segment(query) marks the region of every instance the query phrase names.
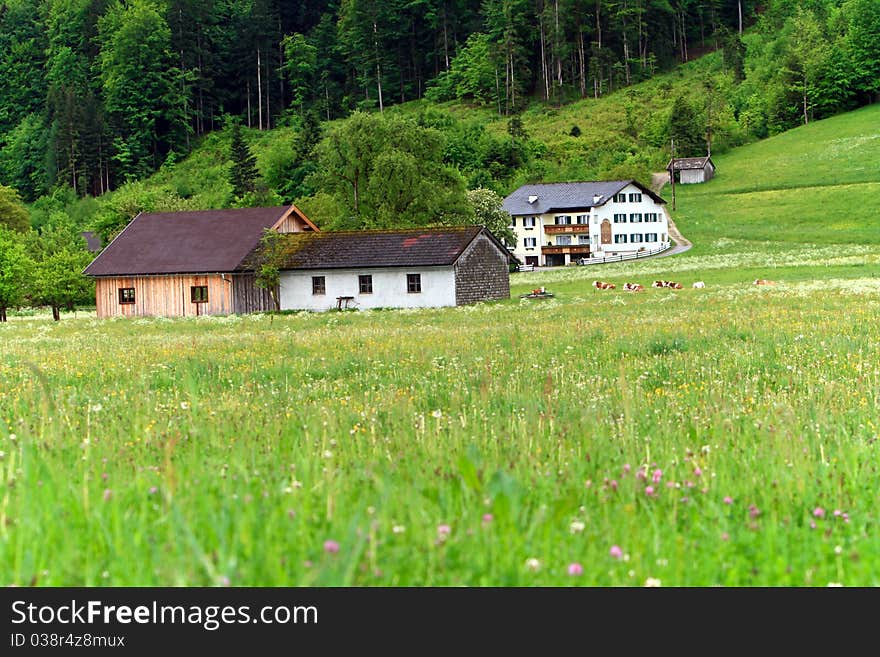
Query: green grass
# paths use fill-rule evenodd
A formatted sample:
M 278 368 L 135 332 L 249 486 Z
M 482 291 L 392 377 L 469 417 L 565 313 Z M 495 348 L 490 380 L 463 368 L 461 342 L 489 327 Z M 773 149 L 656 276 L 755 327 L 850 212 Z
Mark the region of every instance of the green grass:
M 666 586 L 880 585 L 878 438 L 880 434 L 880 258 L 877 223 L 864 208 L 877 206 L 877 181 L 854 168 L 831 189 L 811 177 L 810 157 L 835 171 L 845 162 L 879 164 L 873 134 L 878 108 L 868 108 L 717 157 L 719 175 L 711 184 L 678 188 L 678 225 L 696 246 L 680 256 L 598 266 L 549 269 L 513 275 L 510 301 L 447 309 L 99 321 L 86 313 L 54 324 L 42 316 L 15 317 L 0 328 L 0 583 L 24 585 L 643 585 L 654 578 Z M 623 293 L 620 283 L 678 279 L 686 289 Z M 858 157 L 828 146 L 843 135 L 861 144 Z M 522 301 L 516 296 L 544 284 L 556 297 Z M 618 290 L 599 292 L 590 286 L 595 278 L 617 282 Z M 778 281 L 772 288 L 750 285 L 758 277 Z M 745 180 L 760 180 L 761 191 L 741 189 Z M 583 564 L 582 576 L 567 575 L 571 563 Z M 784 199 L 771 209 L 754 198 Z M 339 552 L 325 551 L 326 541 L 339 542 Z
M 708 253 L 719 240 L 786 243 L 794 248 L 804 244 L 827 245 L 841 244 L 880 245 L 880 219 L 876 209 L 880 204 L 880 106 L 871 106 L 857 111 L 813 123 L 713 158 L 718 170 L 715 178 L 708 183 L 696 185 L 677 185 L 675 220 L 680 230 L 697 245 L 696 253 Z M 669 201 L 671 189 L 666 185 L 664 195 Z
M 442 310 L 308 314 L 175 320 L 11 322 L 2 329 L 4 349 L 0 369 L 0 436 L 5 494 L 0 500 L 0 561 L 6 584 L 67 585 L 563 585 L 641 585 L 651 576 L 666 585 L 772 585 L 879 584 L 877 441 L 880 380 L 880 280 L 838 280 L 829 284 L 788 284 L 768 290 L 733 284 L 699 290 L 599 293 L 580 282 L 550 301 L 518 301 Z M 663 471 L 653 498 L 636 474 Z M 571 562 L 584 563 L 585 575 L 571 579 L 565 571 Z M 611 545 L 620 545 L 629 560 L 610 558 Z M 338 555 L 323 551 L 327 539 L 341 543 Z M 531 557 L 542 563 L 537 573 L 525 567 Z M 437 531 L 442 524 L 452 529 L 444 541 Z

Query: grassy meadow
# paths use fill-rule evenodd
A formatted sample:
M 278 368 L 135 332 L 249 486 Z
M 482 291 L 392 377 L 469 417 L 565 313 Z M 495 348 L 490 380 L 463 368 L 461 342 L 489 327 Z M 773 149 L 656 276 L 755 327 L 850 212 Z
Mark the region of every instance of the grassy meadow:
M 824 209 L 801 221 L 825 181 L 805 154 L 800 168 L 775 161 L 812 149 L 816 160 L 850 157 L 880 171 L 877 107 L 802 128 L 716 158 L 720 175 L 708 185 L 677 188 L 677 225 L 696 245 L 685 254 L 636 262 L 540 270 L 512 275 L 512 300 L 458 308 L 100 321 L 86 314 L 55 323 L 41 317 L 18 317 L 0 327 L 0 582 L 21 585 L 374 585 L 811 586 L 880 584 L 880 445 L 880 223 L 865 209 L 879 205 L 876 177 L 859 171 L 835 180 Z M 682 281 L 683 290 L 620 291 L 626 280 L 649 285 L 654 277 Z M 739 204 L 744 196 L 790 192 L 793 205 Z M 542 284 L 557 295 L 550 300 L 520 300 L 518 295 Z M 589 285 L 596 278 L 617 282 L 618 290 L 599 292 Z M 823 217 L 859 217 L 826 232 Z M 853 139 L 859 147 L 832 149 L 834 139 Z M 751 285 L 758 277 L 777 281 L 773 287 Z

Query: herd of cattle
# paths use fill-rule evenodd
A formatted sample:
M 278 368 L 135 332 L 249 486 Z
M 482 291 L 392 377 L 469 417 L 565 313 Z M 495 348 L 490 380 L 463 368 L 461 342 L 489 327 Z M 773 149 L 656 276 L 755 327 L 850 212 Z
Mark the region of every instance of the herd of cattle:
M 682 284 L 677 282 L 661 280 L 654 280 L 651 287 L 659 288 L 682 289 Z M 599 290 L 605 290 L 616 289 L 616 285 L 612 283 L 597 280 L 593 282 L 593 287 Z M 644 291 L 644 286 L 637 283 L 624 283 L 622 287 L 623 291 L 637 292 Z M 775 282 L 767 279 L 757 279 L 752 283 L 755 285 L 775 285 Z M 697 289 L 706 287 L 704 281 L 697 281 L 693 283 L 692 287 Z

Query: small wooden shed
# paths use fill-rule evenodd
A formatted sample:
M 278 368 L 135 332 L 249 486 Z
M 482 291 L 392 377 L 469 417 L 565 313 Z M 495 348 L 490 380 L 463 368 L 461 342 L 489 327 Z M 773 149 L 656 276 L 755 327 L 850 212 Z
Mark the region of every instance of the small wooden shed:
M 684 184 L 691 184 L 707 182 L 714 176 L 715 170 L 715 166 L 711 159 L 708 155 L 704 157 L 690 158 L 676 158 L 668 163 L 667 170 L 670 174 L 670 182 L 672 182 L 672 176 L 675 175 L 675 181 Z

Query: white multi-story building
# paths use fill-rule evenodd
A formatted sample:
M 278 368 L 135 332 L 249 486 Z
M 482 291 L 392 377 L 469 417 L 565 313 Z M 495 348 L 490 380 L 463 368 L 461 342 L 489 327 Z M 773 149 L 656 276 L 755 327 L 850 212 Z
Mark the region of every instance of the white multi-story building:
M 517 239 L 513 253 L 523 264 L 541 266 L 558 266 L 570 264 L 581 258 L 612 257 L 662 249 L 669 245 L 668 220 L 664 200 L 635 180 L 616 181 L 549 183 L 524 185 L 504 199 L 504 208 L 511 216 L 511 227 Z

